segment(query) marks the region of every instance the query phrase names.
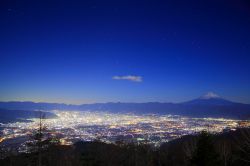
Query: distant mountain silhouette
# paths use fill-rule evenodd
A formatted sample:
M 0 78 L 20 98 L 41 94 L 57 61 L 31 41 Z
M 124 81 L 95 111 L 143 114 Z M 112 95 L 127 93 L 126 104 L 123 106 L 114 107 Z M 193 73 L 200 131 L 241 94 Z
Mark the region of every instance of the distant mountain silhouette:
M 27 121 L 27 119 L 35 118 L 39 118 L 40 113 L 39 111 L 35 111 L 19 110 L 12 110 L 4 109 L 0 109 L 0 123 L 5 123 L 14 122 Z M 53 118 L 57 116 L 53 113 L 47 112 L 42 111 L 41 113 L 43 114 L 45 118 Z
M 12 101 L 10 102 L 0 102 L 0 108 L 2 108 L 14 110 L 57 110 L 55 109 L 62 110 L 71 110 L 78 109 L 78 106 L 76 105 L 72 105 L 57 103 L 47 103 L 37 102 L 39 103 L 33 102 L 26 102 Z
M 139 103 L 123 103 L 119 102 L 115 103 L 111 102 L 107 103 L 96 103 L 92 104 L 72 105 L 53 103 L 45 103 L 23 102 L 0 102 L 0 108 L 8 109 L 13 110 L 48 110 L 68 110 L 91 111 L 102 111 L 130 113 L 134 113 L 165 114 L 170 114 L 187 116 L 194 117 L 220 117 L 225 118 L 246 119 L 250 119 L 250 104 L 245 104 L 229 101 L 220 97 L 214 93 L 210 92 L 196 99 L 189 101 L 181 103 L 161 103 L 157 102 Z
M 222 105 L 229 105 L 240 104 L 238 103 L 237 103 L 224 99 L 218 95 L 212 92 L 208 92 L 208 93 L 202 96 L 197 99 L 192 100 L 187 102 L 184 102 L 184 104 L 199 105 L 217 105 L 215 106 Z

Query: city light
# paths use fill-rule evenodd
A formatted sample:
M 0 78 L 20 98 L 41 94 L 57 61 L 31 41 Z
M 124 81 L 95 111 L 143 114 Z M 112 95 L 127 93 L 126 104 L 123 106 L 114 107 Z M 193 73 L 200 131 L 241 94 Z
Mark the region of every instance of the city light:
M 43 123 L 50 132 L 56 135 L 60 135 L 60 142 L 64 145 L 68 145 L 80 140 L 85 141 L 90 141 L 99 140 L 108 143 L 115 143 L 116 141 L 133 142 L 141 142 L 145 141 L 154 145 L 157 146 L 163 143 L 180 137 L 186 135 L 194 134 L 204 130 L 206 130 L 212 133 L 219 133 L 226 130 L 233 130 L 239 126 L 239 124 L 244 124 L 244 126 L 249 126 L 249 123 L 244 122 L 237 120 L 217 118 L 191 118 L 173 115 L 166 115 L 146 114 L 142 115 L 102 112 L 91 112 L 83 111 L 85 112 L 73 111 L 62 111 L 57 110 L 53 111 L 57 116 L 57 118 L 51 119 L 44 119 Z M 27 137 L 21 144 L 23 145 L 28 139 L 28 136 L 38 127 L 39 119 L 28 119 L 32 122 L 18 122 L 5 124 L 1 124 L 0 127 L 3 128 L 3 137 L 1 138 L 1 142 L 22 137 Z

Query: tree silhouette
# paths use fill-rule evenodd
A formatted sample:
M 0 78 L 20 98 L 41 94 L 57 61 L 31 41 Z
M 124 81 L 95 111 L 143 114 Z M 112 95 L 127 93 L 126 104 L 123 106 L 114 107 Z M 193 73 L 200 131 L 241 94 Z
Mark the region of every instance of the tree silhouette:
M 35 158 L 36 162 L 35 162 L 37 166 L 42 166 L 43 164 L 42 160 L 43 158 L 43 153 L 45 153 L 51 146 L 59 144 L 59 140 L 56 137 L 52 136 L 46 126 L 45 121 L 45 114 L 40 111 L 39 112 L 39 120 L 37 129 L 35 129 L 33 134 L 31 136 L 31 141 L 27 144 L 29 148 L 29 152 L 32 153 L 37 154 L 37 157 Z
M 236 141 L 237 148 L 235 156 L 237 161 L 237 163 L 243 166 L 247 165 L 246 166 L 250 165 L 250 129 L 248 128 L 244 128 L 246 129 L 239 129 L 239 134 L 238 138 L 235 139 Z
M 194 166 L 218 166 L 222 165 L 218 155 L 215 150 L 214 147 L 212 140 L 212 136 L 208 133 L 205 131 L 203 131 L 199 136 L 198 140 L 197 147 L 191 160 L 191 165 Z
M 221 158 L 223 162 L 223 164 L 224 166 L 228 166 L 230 163 L 232 159 L 232 144 L 229 140 L 225 139 L 222 139 L 222 140 L 218 142 L 218 147 Z

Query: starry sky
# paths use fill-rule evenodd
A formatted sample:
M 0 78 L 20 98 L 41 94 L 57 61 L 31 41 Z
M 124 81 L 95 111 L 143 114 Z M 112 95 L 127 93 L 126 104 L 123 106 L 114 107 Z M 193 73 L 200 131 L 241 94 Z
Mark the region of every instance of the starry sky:
M 209 91 L 217 93 L 227 99 L 250 104 L 250 2 L 246 0 L 188 0 L 143 0 L 86 0 L 82 1 L 70 0 L 39 0 L 33 1 L 21 0 L 1 0 L 0 7 L 0 101 L 25 101 L 71 103 L 75 104 L 101 102 L 148 102 L 152 101 L 165 102 L 180 102 L 196 98 Z

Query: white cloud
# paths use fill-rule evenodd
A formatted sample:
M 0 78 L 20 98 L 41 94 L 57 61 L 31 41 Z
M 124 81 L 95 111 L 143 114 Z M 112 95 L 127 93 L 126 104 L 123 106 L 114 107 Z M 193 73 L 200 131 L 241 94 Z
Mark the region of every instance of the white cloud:
M 129 75 L 125 76 L 113 76 L 112 79 L 117 80 L 126 80 L 134 82 L 142 82 L 143 80 L 141 76 L 138 76 Z

